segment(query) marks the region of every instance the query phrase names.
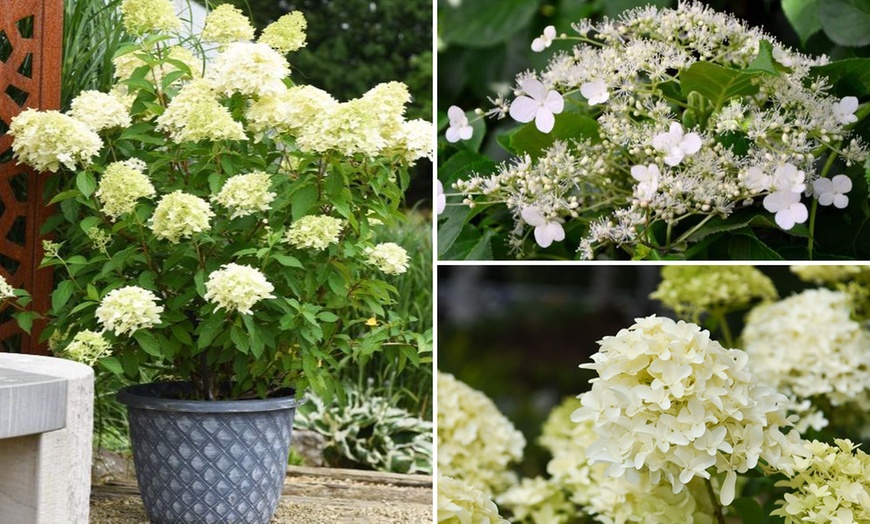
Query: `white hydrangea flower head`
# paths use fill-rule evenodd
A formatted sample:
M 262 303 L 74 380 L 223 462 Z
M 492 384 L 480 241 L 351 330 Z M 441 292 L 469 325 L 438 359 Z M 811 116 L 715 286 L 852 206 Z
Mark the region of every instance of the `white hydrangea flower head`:
M 322 215 L 307 215 L 293 222 L 286 233 L 284 240 L 295 247 L 302 249 L 309 249 L 324 250 L 331 244 L 338 243 L 343 226 L 343 221 L 333 217 Z
M 567 500 L 566 493 L 559 484 L 551 479 L 540 477 L 534 478 L 523 478 L 519 484 L 512 486 L 506 491 L 496 496 L 495 500 L 500 507 L 509 509 L 511 513 L 511 520 L 516 523 L 546 523 L 561 524 L 569 522 L 577 513 L 575 506 Z
M 508 521 L 500 517 L 498 509 L 487 494 L 476 488 L 458 479 L 443 475 L 439 469 L 437 479 L 437 517 L 436 522 L 440 524 L 508 524 Z
M 212 272 L 205 283 L 206 292 L 204 299 L 217 305 L 216 310 L 224 309 L 229 312 L 237 311 L 243 314 L 252 314 L 251 308 L 260 300 L 275 298 L 272 294 L 274 287 L 266 278 L 264 274 L 252 266 L 230 263 L 222 266 L 222 269 Z
M 541 36 L 534 39 L 531 45 L 531 50 L 535 52 L 540 52 L 550 47 L 557 34 L 554 26 L 550 25 L 545 27 Z
M 850 265 L 794 265 L 790 267 L 790 271 L 799 277 L 802 281 L 811 282 L 817 284 L 833 284 L 849 280 L 870 270 L 870 266 Z
M 784 230 L 790 230 L 795 224 L 804 223 L 808 217 L 808 211 L 806 207 L 801 201 L 801 193 L 787 190 L 778 190 L 766 196 L 763 201 L 763 207 L 768 211 L 775 214 L 774 218 L 777 224 Z
M 171 0 L 123 0 L 120 7 L 122 15 L 122 23 L 127 31 L 135 35 L 142 35 L 147 33 L 168 32 L 181 28 L 181 22 L 175 12 L 175 6 Z
M 453 105 L 448 108 L 449 126 L 445 134 L 448 142 L 454 143 L 460 140 L 468 140 L 472 138 L 473 132 L 473 128 L 469 124 L 468 118 L 465 113 L 460 107 Z
M 213 197 L 214 201 L 231 211 L 230 218 L 244 217 L 255 213 L 269 211 L 271 202 L 276 198 L 276 193 L 270 191 L 271 181 L 271 175 L 261 171 L 256 171 L 251 173 L 235 175 L 229 178 L 225 183 L 218 194 Z
M 702 141 L 699 135 L 693 132 L 685 133 L 681 124 L 677 122 L 672 122 L 667 132 L 657 134 L 652 140 L 652 145 L 655 149 L 665 153 L 664 162 L 671 167 L 679 165 L 686 156 L 691 156 L 695 154 L 701 149 Z
M 854 114 L 858 107 L 859 103 L 857 98 L 853 96 L 847 96 L 832 105 L 832 111 L 835 118 L 841 124 L 846 125 L 857 122 L 857 116 Z
M 127 127 L 131 125 L 131 117 L 124 103 L 116 96 L 110 93 L 104 93 L 94 90 L 87 90 L 81 92 L 71 103 L 70 116 L 84 123 L 94 132 L 121 127 Z
M 819 178 L 813 182 L 813 191 L 818 200 L 820 205 L 827 206 L 832 205 L 837 208 L 842 209 L 847 208 L 849 199 L 846 194 L 852 189 L 852 180 L 846 175 L 841 174 L 835 176 L 830 179 L 826 178 Z
M 525 444 L 525 438 L 498 409 L 491 399 L 447 373 L 437 372 L 438 420 L 437 426 L 438 452 L 438 467 L 443 474 L 460 480 L 490 496 L 503 490 L 516 482 L 516 475 L 508 469 L 509 463 L 521 461 Z
M 158 239 L 165 239 L 174 244 L 179 242 L 183 238 L 188 238 L 196 234 L 210 229 L 210 219 L 215 215 L 207 201 L 199 197 L 178 190 L 162 197 L 159 202 L 150 220 L 150 228 Z
M 214 91 L 222 96 L 229 97 L 236 93 L 251 97 L 258 97 L 270 95 L 279 95 L 285 91 L 286 87 L 283 81 L 290 73 L 289 65 L 282 55 L 264 43 L 237 42 L 229 44 L 215 59 L 205 77 Z
M 652 316 L 636 320 L 634 325 L 600 341 L 600 351 L 592 356 L 593 362 L 579 366 L 598 372 L 590 390 L 580 396 L 582 407 L 571 416 L 575 422 L 592 421 L 598 439 L 585 450 L 590 463 L 607 463 L 607 475 L 634 481 L 644 479 L 655 485 L 665 481 L 677 494 L 694 478 L 710 479 L 711 472 L 726 473 L 719 495 L 723 505 L 729 505 L 735 496 L 737 473 L 744 473 L 760 464 L 773 469 L 790 471 L 790 465 L 783 457 L 790 456 L 800 436 L 794 430 L 787 436 L 781 431 L 789 424 L 781 408 L 788 399 L 757 380 L 748 369 L 748 355 L 741 350 L 724 348 L 696 324 Z
M 222 140 L 247 140 L 242 123 L 234 121 L 228 109 L 220 104 L 206 80 L 197 79 L 184 86 L 169 104 L 165 112 L 157 118 L 157 130 L 170 132 L 171 139 L 177 143 L 196 142 L 203 140 L 217 141 Z
M 114 333 L 119 336 L 127 333 L 132 335 L 136 330 L 149 328 L 161 322 L 160 315 L 165 308 L 158 304 L 159 299 L 152 291 L 136 286 L 126 286 L 110 291 L 102 300 L 95 313 L 96 318 L 105 329 Z
M 591 106 L 601 104 L 605 102 L 609 99 L 610 95 L 605 81 L 599 79 L 581 84 L 580 89 L 581 94 L 586 98 L 589 105 Z
M 519 122 L 524 123 L 535 121 L 536 128 L 543 133 L 549 133 L 553 129 L 555 122 L 554 115 L 562 112 L 564 108 L 564 101 L 562 95 L 554 90 L 548 90 L 541 81 L 534 78 L 527 78 L 519 83 L 521 90 L 526 94 L 517 97 L 510 105 L 509 113 L 512 118 Z
M 267 95 L 255 100 L 248 109 L 246 116 L 249 128 L 256 132 L 262 132 L 274 130 L 280 133 L 297 133 L 310 125 L 324 113 L 339 103 L 328 93 L 316 87 L 305 85 L 292 87 L 277 95 Z
M 224 45 L 236 42 L 253 41 L 255 30 L 250 21 L 241 11 L 230 4 L 223 4 L 216 7 L 207 15 L 201 37 L 203 41 Z
M 536 207 L 526 207 L 522 209 L 521 214 L 523 221 L 534 228 L 534 234 L 537 244 L 543 248 L 547 248 L 555 241 L 560 242 L 565 239 L 565 234 L 562 222 L 558 217 L 546 218 Z
M 742 336 L 744 348 L 749 356 L 753 372 L 778 390 L 802 400 L 823 396 L 834 406 L 854 401 L 866 408 L 870 399 L 870 376 L 863 370 L 870 369 L 870 334 L 851 318 L 850 299 L 846 293 L 824 289 L 812 289 L 771 304 L 763 304 L 753 309 L 747 317 Z
M 770 514 L 783 517 L 786 524 L 812 523 L 817 524 L 856 524 L 870 521 L 870 482 L 867 477 L 870 472 L 870 457 L 849 440 L 835 439 L 834 446 L 814 440 L 805 442 L 805 453 L 795 457 L 795 473 L 789 479 L 780 481 L 775 485 L 791 489 L 784 496 L 784 500 L 778 502 L 781 506 Z
M 63 353 L 65 357 L 92 367 L 101 359 L 111 354 L 111 346 L 101 333 L 88 330 L 82 330 L 75 335 L 73 339 L 66 347 Z
M 364 252 L 367 256 L 367 262 L 375 266 L 386 274 L 395 275 L 403 274 L 407 271 L 409 258 L 406 251 L 395 243 L 389 242 L 387 243 L 380 243 L 373 247 L 367 247 Z
M 403 121 L 398 130 L 391 135 L 383 152 L 386 155 L 394 154 L 399 156 L 410 165 L 414 164 L 417 159 L 425 157 L 433 160 L 434 144 L 434 128 L 431 123 L 422 119 L 415 119 L 408 121 Z
M 12 298 L 15 298 L 15 290 L 1 274 L 0 276 L 0 300 Z
M 121 162 L 114 162 L 108 165 L 99 181 L 98 188 L 95 195 L 102 205 L 102 211 L 113 221 L 123 214 L 134 212 L 137 202 L 141 198 L 153 197 L 157 193 L 151 181 L 144 173 L 145 165 L 140 159 L 129 159 Z
M 56 111 L 38 111 L 29 107 L 11 120 L 8 133 L 13 137 L 12 149 L 19 161 L 39 171 L 57 172 L 61 164 L 74 171 L 78 166 L 89 165 L 93 157 L 98 155 L 103 145 L 101 138 L 84 123 L 72 117 Z
M 268 45 L 283 55 L 295 51 L 307 45 L 306 36 L 307 22 L 301 12 L 297 11 L 293 11 L 284 15 L 277 20 L 266 27 L 260 37 L 258 42 Z

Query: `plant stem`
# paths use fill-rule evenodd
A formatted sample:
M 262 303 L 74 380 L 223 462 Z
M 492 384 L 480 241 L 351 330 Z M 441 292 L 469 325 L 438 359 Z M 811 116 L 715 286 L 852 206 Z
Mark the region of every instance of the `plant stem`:
M 721 311 L 716 311 L 711 313 L 712 315 L 717 321 L 719 329 L 722 334 L 723 340 L 725 343 L 726 347 L 730 348 L 734 347 L 734 342 L 732 334 L 725 314 Z
M 714 509 L 714 515 L 718 523 L 719 524 L 726 524 L 726 521 L 724 517 L 723 510 L 722 506 L 715 492 L 710 478 L 706 478 L 705 482 L 710 499 Z

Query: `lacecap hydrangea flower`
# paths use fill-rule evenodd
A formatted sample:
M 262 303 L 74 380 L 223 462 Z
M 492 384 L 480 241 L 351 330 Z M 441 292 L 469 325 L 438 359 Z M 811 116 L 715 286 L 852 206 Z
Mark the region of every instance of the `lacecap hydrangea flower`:
M 214 91 L 222 96 L 229 97 L 236 93 L 252 97 L 257 96 L 278 95 L 287 89 L 283 81 L 290 73 L 290 68 L 285 58 L 266 44 L 249 42 L 236 42 L 227 45 L 211 64 L 205 78 Z
M 201 37 L 203 41 L 226 45 L 234 42 L 249 41 L 253 40 L 255 30 L 246 16 L 240 10 L 229 4 L 223 4 L 216 7 L 207 15 Z
M 218 194 L 214 196 L 214 201 L 231 211 L 230 218 L 243 217 L 261 211 L 268 211 L 276 193 L 270 191 L 271 177 L 268 173 L 257 171 L 251 173 L 232 176 L 225 183 Z
M 779 297 L 773 282 L 759 270 L 751 266 L 702 266 L 670 265 L 662 268 L 661 273 L 662 280 L 656 290 L 649 297 L 659 300 L 666 306 L 674 311 L 678 317 L 698 322 L 703 313 L 733 311 L 747 307 L 756 300 L 768 301 L 775 300 Z
M 70 116 L 86 124 L 91 130 L 98 132 L 107 129 L 127 127 L 131 125 L 131 118 L 125 105 L 120 99 L 112 94 L 103 93 L 95 90 L 87 90 L 81 92 L 71 103 Z
M 156 192 L 154 187 L 149 178 L 144 173 L 145 163 L 137 159 L 129 159 L 121 162 L 114 162 L 108 165 L 99 181 L 98 188 L 95 195 L 102 204 L 102 211 L 113 220 L 125 213 L 132 213 L 139 199 L 153 196 Z
M 228 109 L 221 105 L 207 82 L 201 79 L 197 79 L 184 86 L 169 104 L 164 113 L 157 118 L 157 130 L 167 130 L 175 143 L 194 142 L 202 140 L 246 140 L 247 136 L 241 123 L 234 121 Z
M 812 523 L 817 524 L 854 524 L 870 522 L 870 457 L 849 440 L 835 439 L 835 446 L 814 440 L 805 444 L 806 453 L 795 457 L 794 474 L 788 479 L 777 482 L 777 486 L 788 488 L 792 491 L 785 494 L 780 507 L 773 511 L 771 515 L 783 517 L 786 524 Z
M 445 524 L 508 524 L 508 521 L 500 517 L 498 509 L 489 496 L 473 486 L 454 478 L 443 475 L 439 470 L 437 480 L 437 522 Z
M 140 329 L 148 328 L 160 323 L 160 315 L 164 310 L 163 306 L 158 305 L 158 298 L 153 292 L 137 286 L 127 286 L 110 291 L 102 300 L 95 313 L 96 317 L 105 329 L 113 332 L 117 335 L 130 334 Z
M 300 218 L 292 223 L 286 232 L 284 240 L 295 247 L 303 249 L 308 248 L 320 250 L 326 249 L 330 244 L 337 243 L 343 226 L 343 221 L 333 217 L 322 215 L 309 215 Z
M 580 396 L 582 407 L 571 416 L 575 422 L 592 421 L 598 439 L 586 449 L 589 463 L 607 463 L 607 475 L 635 482 L 644 479 L 652 484 L 667 483 L 676 494 L 694 479 L 710 479 L 713 472 L 726 474 L 719 493 L 722 505 L 729 505 L 735 497 L 737 474 L 762 465 L 774 470 L 790 471 L 789 458 L 799 439 L 797 432 L 792 430 L 787 437 L 782 431 L 790 425 L 781 409 L 788 399 L 757 380 L 749 371 L 747 354 L 740 350 L 724 348 L 698 325 L 652 316 L 638 319 L 634 325 L 600 341 L 600 351 L 592 356 L 593 362 L 580 367 L 595 370 L 599 376 L 591 380 L 592 389 Z
M 39 171 L 57 172 L 61 164 L 74 171 L 79 165 L 85 166 L 91 163 L 92 158 L 98 154 L 104 144 L 99 136 L 84 123 L 72 117 L 56 111 L 38 111 L 29 107 L 11 120 L 8 133 L 14 137 L 12 148 L 19 161 Z
M 454 477 L 488 495 L 500 492 L 516 482 L 516 475 L 508 469 L 509 464 L 521 460 L 525 443 L 524 437 L 498 409 L 491 399 L 447 373 L 437 372 L 438 413 L 437 434 L 438 456 L 438 467 L 444 475 Z
M 142 35 L 146 33 L 163 32 L 168 32 L 181 28 L 181 23 L 175 12 L 175 7 L 171 0 L 124 0 L 121 4 L 122 21 L 126 30 L 135 35 Z
M 302 13 L 298 11 L 293 11 L 284 15 L 277 20 L 266 27 L 257 42 L 265 44 L 282 54 L 286 54 L 297 50 L 306 46 L 306 35 L 307 23 Z
M 386 274 L 395 275 L 401 274 L 406 272 L 408 268 L 408 257 L 407 253 L 403 248 L 392 242 L 378 244 L 373 247 L 367 247 L 365 251 L 368 263 L 375 266 Z
M 276 298 L 272 293 L 275 287 L 268 282 L 262 272 L 250 266 L 231 263 L 222 265 L 222 269 L 212 272 L 205 283 L 206 293 L 203 298 L 217 305 L 217 310 L 224 309 L 229 312 L 237 311 L 243 314 L 252 314 L 251 307 L 263 299 Z
M 870 377 L 866 370 L 870 369 L 870 334 L 857 322 L 851 318 L 850 297 L 842 292 L 815 288 L 773 303 L 759 305 L 749 313 L 742 335 L 743 347 L 750 358 L 750 367 L 758 377 L 779 390 L 800 400 L 823 396 L 834 406 L 850 402 L 859 402 L 862 407 L 870 406 Z
M 82 330 L 75 335 L 73 339 L 67 346 L 64 351 L 64 355 L 71 359 L 89 366 L 93 366 L 102 358 L 108 356 L 111 352 L 111 346 L 101 333 L 88 330 Z
M 166 239 L 173 243 L 178 243 L 181 238 L 188 238 L 195 234 L 208 230 L 210 226 L 210 219 L 215 215 L 208 203 L 202 198 L 178 190 L 163 196 L 155 209 L 150 221 L 150 228 L 158 239 Z

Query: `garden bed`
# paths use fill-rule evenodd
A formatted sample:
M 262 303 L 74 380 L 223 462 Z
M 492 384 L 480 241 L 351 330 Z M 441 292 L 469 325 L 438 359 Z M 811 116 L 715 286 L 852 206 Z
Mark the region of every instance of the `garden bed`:
M 432 521 L 432 478 L 424 475 L 404 475 L 354 470 L 289 466 L 280 504 L 272 523 L 277 524 L 312 523 L 365 523 L 370 522 L 415 523 Z M 148 522 L 135 481 L 130 478 L 94 485 L 92 489 L 90 523 L 95 524 L 139 524 Z

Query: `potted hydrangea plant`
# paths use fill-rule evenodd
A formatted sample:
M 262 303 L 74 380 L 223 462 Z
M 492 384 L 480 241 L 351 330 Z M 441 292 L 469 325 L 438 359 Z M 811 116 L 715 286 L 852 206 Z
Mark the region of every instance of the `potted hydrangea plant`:
M 378 85 L 357 99 L 341 103 L 321 89 L 293 84 L 286 54 L 305 45 L 305 18 L 297 11 L 283 16 L 254 39 L 255 30 L 241 12 L 225 4 L 211 11 L 199 41 L 178 46 L 171 35 L 181 26 L 169 0 L 125 0 L 121 5 L 126 30 L 137 38 L 114 57 L 117 83 L 110 93 L 87 91 L 77 96 L 68 112 L 25 110 L 10 125 L 16 158 L 38 170 L 57 171 L 62 165 L 74 172 L 75 186 L 53 196 L 65 220 L 79 223 L 60 243 L 46 242 L 44 264 L 61 268 L 63 276 L 52 296 L 51 340 L 57 350 L 84 356 L 111 371 L 139 381 L 147 373 L 167 381 L 128 387 L 118 398 L 128 405 L 137 474 L 147 511 L 153 522 L 267 522 L 276 508 L 283 477 L 297 392 L 309 388 L 327 397 L 339 384 L 333 373 L 339 360 L 370 353 L 389 340 L 389 350 L 414 361 L 420 350 L 413 335 L 395 322 L 378 322 L 395 291 L 388 279 L 407 270 L 408 258 L 402 246 L 372 241 L 374 228 L 403 219 L 398 209 L 408 182 L 407 166 L 431 153 L 433 129 L 429 122 L 403 118 L 409 90 L 398 81 Z M 216 55 L 207 63 L 200 52 L 213 47 Z M 227 419 L 213 411 L 229 411 Z

